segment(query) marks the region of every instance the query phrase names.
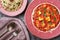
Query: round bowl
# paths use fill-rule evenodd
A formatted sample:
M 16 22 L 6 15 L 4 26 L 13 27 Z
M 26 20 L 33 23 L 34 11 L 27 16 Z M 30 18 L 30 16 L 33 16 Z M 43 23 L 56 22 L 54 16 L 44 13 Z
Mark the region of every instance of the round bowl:
M 38 5 L 42 3 L 46 3 L 44 2 L 49 3 L 50 3 L 54 5 L 60 10 L 60 4 L 59 6 L 60 2 L 59 0 L 35 0 L 31 2 L 28 7 L 25 14 L 25 22 L 29 31 L 34 35 L 40 38 L 45 39 L 49 39 L 57 36 L 60 35 L 60 31 L 59 33 L 60 29 L 60 21 L 56 29 L 50 32 L 43 32 L 39 31 L 33 26 L 31 18 L 32 13 L 34 8 Z
M 22 6 L 16 11 L 11 11 L 13 12 L 5 10 L 2 6 L 1 1 L 0 2 L 0 12 L 1 12 L 6 15 L 11 16 L 16 16 L 22 13 L 26 7 L 27 3 L 27 0 L 23 0 Z

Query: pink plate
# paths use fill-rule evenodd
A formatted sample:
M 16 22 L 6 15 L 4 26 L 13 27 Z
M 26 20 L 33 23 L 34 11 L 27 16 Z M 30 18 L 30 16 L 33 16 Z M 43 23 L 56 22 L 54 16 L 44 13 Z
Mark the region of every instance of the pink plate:
M 59 23 L 60 24 L 59 22 L 58 27 L 54 30 L 51 32 L 46 32 L 46 33 L 39 31 L 34 27 L 33 26 L 31 18 L 32 12 L 34 8 L 38 5 L 42 3 L 46 3 L 44 2 L 49 3 L 50 3 L 54 5 L 60 10 L 60 4 L 59 6 L 60 2 L 59 0 L 35 0 L 31 2 L 26 11 L 25 16 L 25 20 L 27 27 L 32 34 L 40 38 L 47 39 L 49 39 L 57 36 L 60 35 L 60 31 L 59 33 L 60 29 L 59 25 L 60 27 Z
M 16 11 L 12 12 L 11 12 L 4 10 L 2 6 L 1 5 L 1 1 L 0 4 L 0 12 L 1 12 L 6 15 L 11 16 L 15 16 L 21 14 L 24 10 L 27 4 L 27 0 L 23 0 L 23 3 L 20 9 Z

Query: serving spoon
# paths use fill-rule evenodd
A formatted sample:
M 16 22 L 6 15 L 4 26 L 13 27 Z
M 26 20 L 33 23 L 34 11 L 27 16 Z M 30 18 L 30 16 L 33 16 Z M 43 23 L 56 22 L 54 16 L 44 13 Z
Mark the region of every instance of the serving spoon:
M 12 36 L 8 39 L 10 40 L 17 36 L 19 35 L 17 34 L 19 34 L 21 30 L 17 29 L 19 30 L 15 30 L 12 34 Z
M 7 26 L 7 30 L 1 35 L 0 34 L 0 38 L 7 33 L 11 31 L 16 28 L 16 24 L 14 23 L 12 23 Z
M 7 27 L 8 29 L 7 29 L 8 31 L 5 32 L 4 34 L 6 34 L 1 36 L 2 38 L 1 38 L 2 40 L 6 40 L 7 39 L 9 40 L 10 39 L 11 40 L 12 38 L 16 37 L 21 30 L 16 28 L 15 26 L 12 26 L 10 25 Z M 15 29 L 14 31 L 13 29 Z M 6 36 L 6 35 L 8 35 Z M 8 39 L 8 38 L 10 38 Z M 16 28 L 16 29 L 15 28 Z M 9 33 L 10 32 L 10 33 Z M 3 36 L 3 37 L 2 36 Z
M 18 33 L 22 30 L 18 29 L 16 30 L 15 30 L 7 34 L 7 36 L 5 33 L 4 38 L 3 36 L 0 40 L 10 40 L 17 36 L 18 34 Z

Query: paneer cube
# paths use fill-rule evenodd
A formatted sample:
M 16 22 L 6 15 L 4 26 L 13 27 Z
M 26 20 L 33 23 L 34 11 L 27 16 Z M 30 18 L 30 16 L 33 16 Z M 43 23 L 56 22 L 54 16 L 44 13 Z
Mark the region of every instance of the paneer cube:
M 42 23 L 42 27 L 46 26 L 45 25 L 45 23 Z
M 38 17 L 38 20 L 41 21 L 44 19 L 42 17 Z
M 39 16 L 41 13 L 41 11 L 38 11 Z
M 45 19 L 46 21 L 50 21 L 50 17 L 46 17 Z
M 55 26 L 54 22 L 51 26 L 55 27 Z
M 40 21 L 36 20 L 36 26 L 39 27 L 39 22 Z
M 45 26 L 45 24 L 43 20 L 41 24 L 43 28 Z

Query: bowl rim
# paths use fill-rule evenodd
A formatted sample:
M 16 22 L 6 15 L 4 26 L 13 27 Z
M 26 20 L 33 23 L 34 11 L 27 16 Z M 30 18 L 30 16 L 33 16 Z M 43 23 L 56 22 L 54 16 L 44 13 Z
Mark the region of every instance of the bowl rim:
M 13 12 L 10 11 L 10 12 L 4 9 L 3 7 L 1 6 L 2 4 L 0 3 L 0 12 L 2 12 L 2 14 L 7 15 L 7 16 L 16 16 L 22 13 L 25 9 L 27 4 L 27 0 L 23 0 L 23 2 L 22 5 L 20 9 L 18 9 L 17 11 L 13 11 Z M 0 2 L 2 2 L 0 1 Z
M 15 18 L 6 17 L 2 17 L 0 20 L 1 22 L 3 20 L 4 21 L 8 21 L 6 24 L 5 22 L 6 26 L 13 22 L 18 25 L 19 29 L 20 27 L 21 29 L 24 33 L 26 37 L 26 40 L 30 40 L 28 32 L 26 27 L 25 26 L 25 25 L 21 19 Z M 5 19 L 6 20 L 4 20 L 4 19 Z
M 42 3 L 40 4 L 39 4 L 33 9 L 31 17 L 32 23 L 35 28 L 39 31 L 41 31 L 37 29 L 39 28 L 36 28 L 33 22 L 33 19 L 32 18 L 34 14 L 34 12 L 38 6 L 45 4 L 50 4 L 48 5 L 54 6 L 58 11 L 60 16 L 60 12 L 58 8 L 54 5 L 50 3 Z M 60 24 L 59 21 L 57 25 L 57 26 L 51 30 L 50 30 L 46 32 L 50 32 L 56 29 L 57 27 L 58 29 L 58 24 Z M 42 30 L 41 32 L 43 32 Z
M 37 30 L 33 27 L 33 25 L 32 25 L 31 15 L 32 15 L 32 12 L 34 8 L 41 3 L 48 2 L 48 3 L 51 3 L 56 6 L 60 9 L 59 5 L 57 4 L 60 3 L 59 1 L 56 0 L 51 0 L 49 1 L 49 0 L 36 0 L 30 3 L 27 9 L 24 18 L 25 19 L 25 22 L 29 31 L 34 35 L 40 38 L 43 38 L 43 39 L 49 39 L 57 36 L 60 35 L 60 32 L 58 30 L 60 30 L 60 27 L 59 27 L 60 26 L 60 22 L 59 22 L 58 28 L 55 29 L 55 30 L 52 31 L 52 32 L 46 32 L 46 33 L 44 33 Z M 51 2 L 51 1 L 53 1 Z M 34 4 L 36 4 L 34 5 Z M 30 13 L 28 14 L 28 13 Z M 27 16 L 29 16 L 27 17 Z M 35 30 L 33 31 L 33 30 Z M 31 8 L 31 9 L 30 9 Z M 53 35 L 54 34 L 54 35 Z

